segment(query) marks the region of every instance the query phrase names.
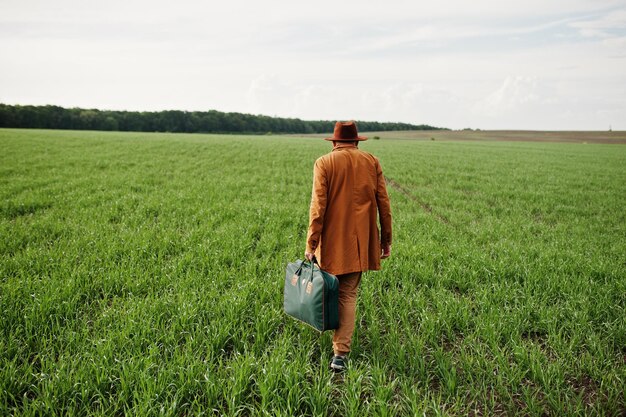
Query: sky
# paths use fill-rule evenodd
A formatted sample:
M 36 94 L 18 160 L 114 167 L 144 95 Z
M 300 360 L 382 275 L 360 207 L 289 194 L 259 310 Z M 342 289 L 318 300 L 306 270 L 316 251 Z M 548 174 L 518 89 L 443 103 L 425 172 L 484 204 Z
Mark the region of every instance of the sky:
M 194 111 L 219 110 L 316 120 L 358 120 L 404 122 L 454 128 L 553 130 L 626 130 L 626 0 L 524 0 L 361 1 L 319 0 L 308 2 L 276 0 L 258 1 L 65 0 L 0 0 L 0 102 L 10 104 L 52 104 L 70 107 L 151 111 L 170 109 Z

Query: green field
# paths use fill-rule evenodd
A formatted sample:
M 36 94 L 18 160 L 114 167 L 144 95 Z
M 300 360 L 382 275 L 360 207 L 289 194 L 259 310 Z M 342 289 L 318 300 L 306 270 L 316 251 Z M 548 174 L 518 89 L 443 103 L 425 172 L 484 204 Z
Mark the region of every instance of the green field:
M 305 245 L 313 161 L 331 147 L 328 142 L 313 138 L 55 131 L 0 130 L 0 415 L 258 415 L 277 416 L 314 415 L 352 416 L 375 415 L 625 415 L 626 403 L 626 145 L 479 141 L 369 140 L 360 146 L 378 156 L 388 179 L 394 219 L 394 251 L 381 272 L 368 272 L 362 282 L 350 372 L 339 378 L 327 369 L 332 353 L 331 334 L 320 334 L 281 313 L 285 263 L 301 258 Z

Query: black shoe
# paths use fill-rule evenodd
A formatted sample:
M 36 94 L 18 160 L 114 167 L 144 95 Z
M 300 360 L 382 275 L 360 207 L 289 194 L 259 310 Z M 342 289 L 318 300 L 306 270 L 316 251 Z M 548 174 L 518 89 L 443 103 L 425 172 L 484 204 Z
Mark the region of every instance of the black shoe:
M 341 373 L 347 370 L 346 360 L 346 356 L 335 355 L 332 360 L 330 364 L 330 369 L 334 371 L 336 373 Z

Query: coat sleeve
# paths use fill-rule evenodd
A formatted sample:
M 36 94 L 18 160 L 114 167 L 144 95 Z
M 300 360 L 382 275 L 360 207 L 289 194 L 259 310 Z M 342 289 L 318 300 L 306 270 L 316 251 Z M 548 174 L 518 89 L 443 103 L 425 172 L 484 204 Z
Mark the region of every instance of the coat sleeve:
M 309 227 L 307 237 L 307 252 L 314 253 L 319 243 L 324 221 L 327 203 L 327 181 L 325 169 L 322 161 L 318 159 L 315 163 L 314 168 L 313 183 L 309 217 Z
M 378 208 L 380 225 L 381 227 L 381 246 L 391 245 L 392 241 L 392 222 L 390 202 L 386 187 L 386 182 L 379 161 L 376 161 L 377 177 L 377 181 L 376 200 Z

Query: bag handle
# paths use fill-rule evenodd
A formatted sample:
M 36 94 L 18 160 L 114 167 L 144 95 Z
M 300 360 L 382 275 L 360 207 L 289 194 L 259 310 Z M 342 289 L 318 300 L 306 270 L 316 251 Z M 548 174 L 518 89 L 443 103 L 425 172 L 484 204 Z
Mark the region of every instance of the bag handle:
M 318 267 L 321 271 L 321 267 L 318 262 L 315 256 L 314 256 L 312 260 L 308 262 L 311 266 L 311 275 L 309 279 L 309 281 L 313 281 L 314 270 L 314 266 L 316 263 Z M 303 260 L 302 260 L 300 265 L 298 269 L 296 270 L 295 274 L 299 276 L 305 263 L 307 260 L 305 259 Z

